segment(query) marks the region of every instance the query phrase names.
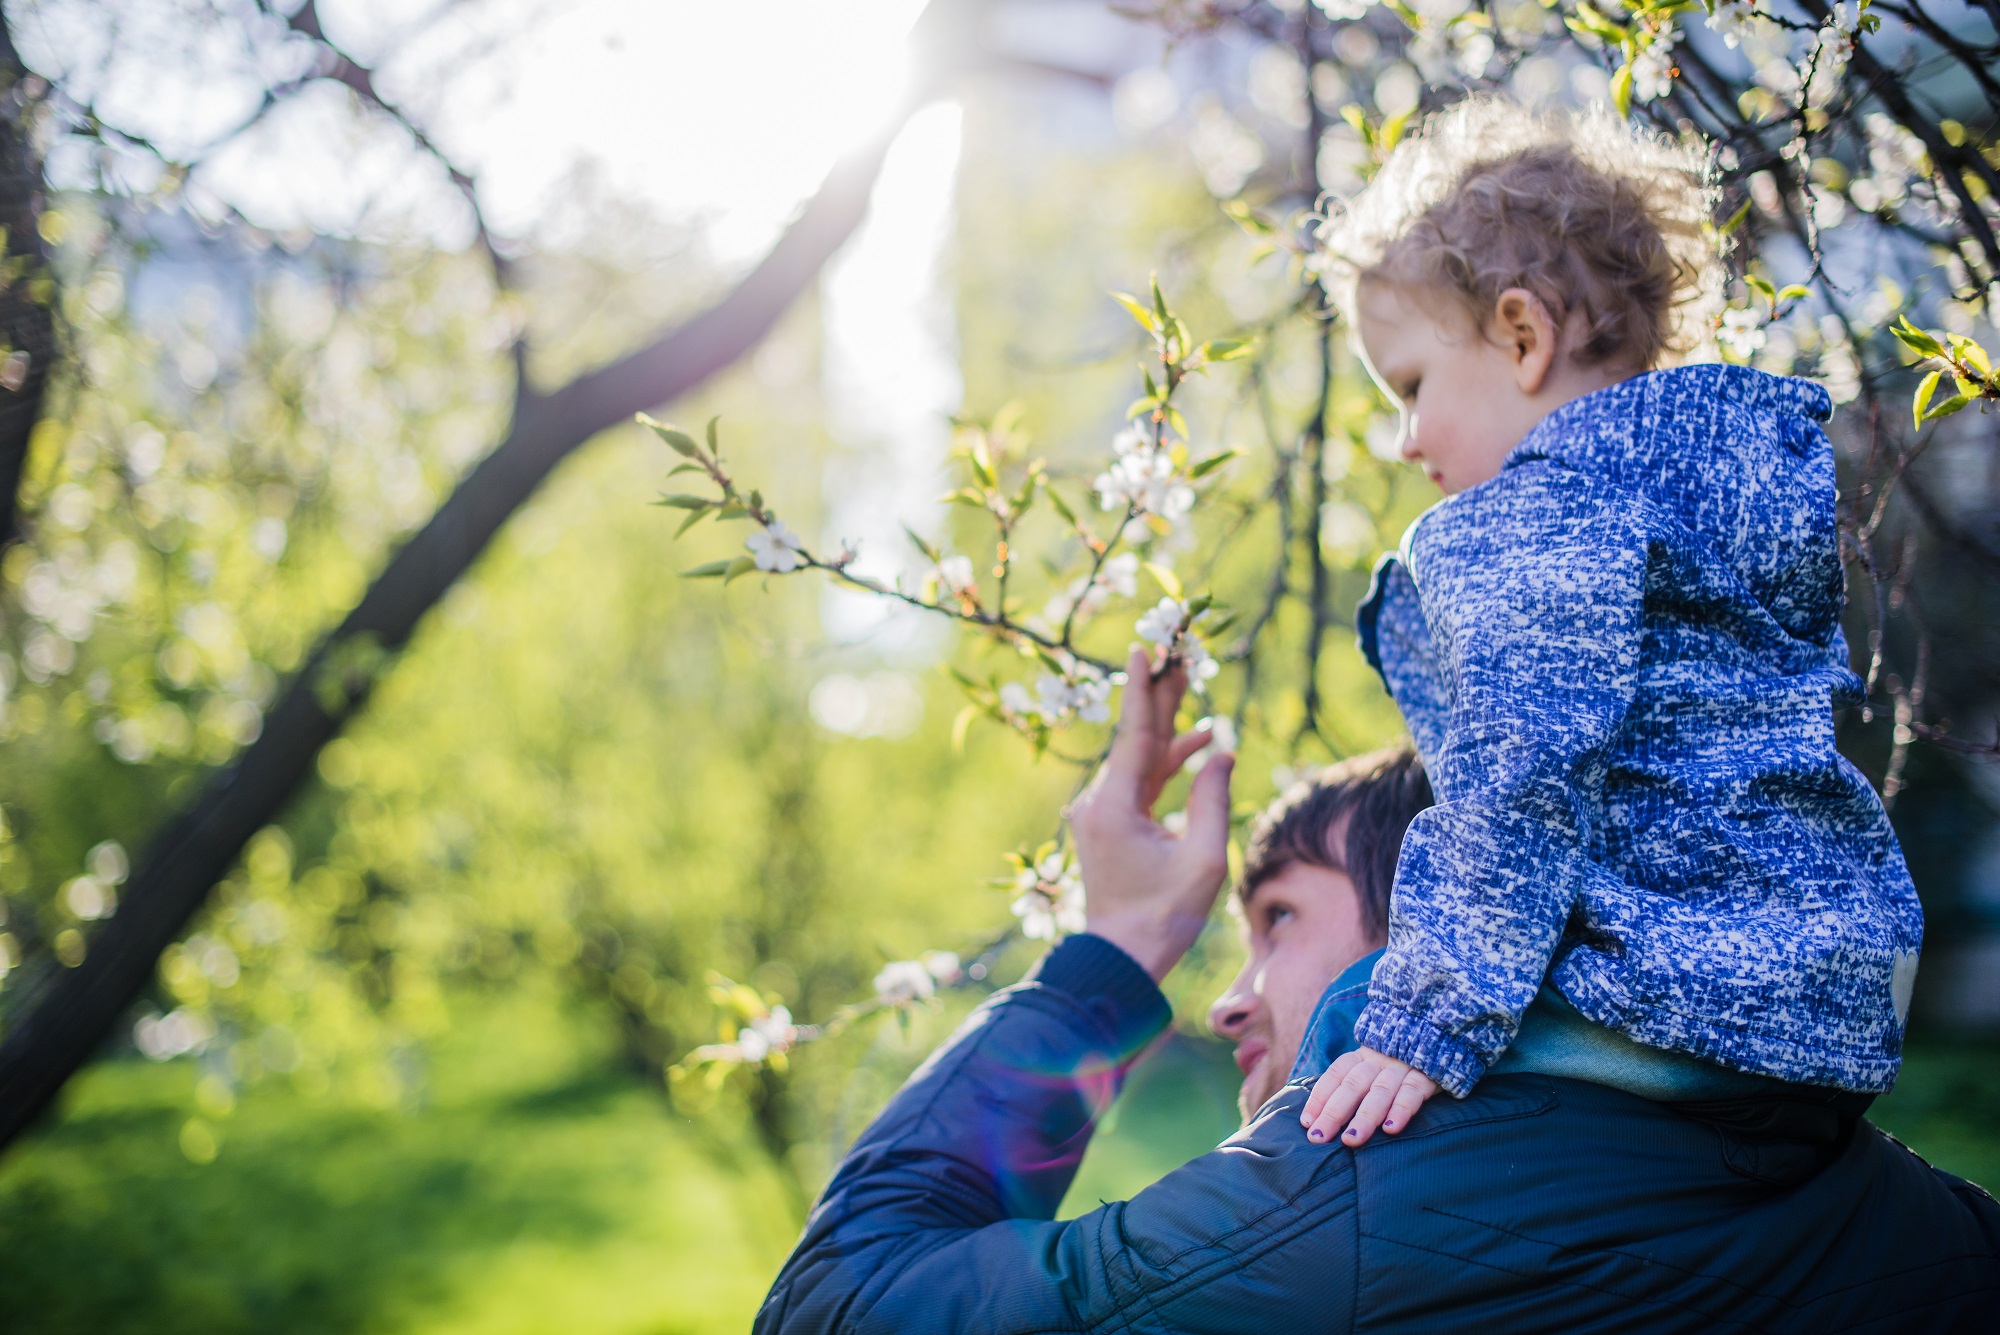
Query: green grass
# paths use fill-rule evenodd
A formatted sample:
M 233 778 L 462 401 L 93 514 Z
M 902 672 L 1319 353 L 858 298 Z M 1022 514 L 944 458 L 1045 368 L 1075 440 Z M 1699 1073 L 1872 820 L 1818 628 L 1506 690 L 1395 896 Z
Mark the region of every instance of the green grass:
M 432 1061 L 424 1104 L 411 1112 L 366 1112 L 312 1101 L 282 1086 L 253 1088 L 220 1127 L 222 1151 L 212 1164 L 191 1164 L 178 1145 L 196 1072 L 186 1063 L 102 1062 L 75 1082 L 58 1119 L 0 1161 L 0 1328 L 11 1335 L 284 1332 L 288 1335 L 571 1335 L 673 1335 L 744 1330 L 798 1227 L 789 1188 L 755 1147 L 675 1115 L 655 1091 L 616 1069 L 588 1017 L 565 1018 L 545 999 L 515 998 L 442 1044 Z M 1141 1064 L 1090 1150 L 1061 1213 L 1067 1218 L 1131 1193 L 1214 1144 L 1234 1127 L 1235 1073 L 1221 1044 L 1177 1037 Z M 1933 1040 L 1913 1045 L 1900 1089 L 1877 1104 L 1875 1119 L 1938 1166 L 1990 1185 L 2000 1181 L 2000 1044 Z
M 433 1101 L 418 1113 L 369 1113 L 314 1104 L 285 1089 L 257 1088 L 221 1126 L 221 1155 L 205 1166 L 189 1162 L 178 1146 L 194 1073 L 184 1064 L 101 1063 L 77 1081 L 60 1121 L 0 1163 L 0 1328 L 14 1333 L 416 1332 L 491 1335 L 547 1331 L 630 1332 L 634 1335 L 743 1330 L 796 1233 L 796 1217 L 785 1187 L 756 1150 L 715 1138 L 674 1115 L 657 1093 L 612 1070 L 585 1025 L 553 1022 L 549 1009 L 519 1003 L 443 1047 L 432 1074 Z
M 1936 1166 L 2000 1194 L 2000 1041 L 1926 1036 L 1910 1042 L 1897 1088 L 1870 1108 L 1870 1119 Z

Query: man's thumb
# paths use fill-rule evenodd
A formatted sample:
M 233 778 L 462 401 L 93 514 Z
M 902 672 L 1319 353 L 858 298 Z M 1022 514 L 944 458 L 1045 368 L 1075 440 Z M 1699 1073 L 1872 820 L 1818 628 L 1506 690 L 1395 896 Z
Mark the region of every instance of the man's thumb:
M 1187 806 L 1187 838 L 1200 847 L 1214 849 L 1219 853 L 1226 848 L 1229 828 L 1230 806 L 1230 782 L 1236 757 L 1232 752 L 1220 752 L 1209 757 L 1191 786 Z

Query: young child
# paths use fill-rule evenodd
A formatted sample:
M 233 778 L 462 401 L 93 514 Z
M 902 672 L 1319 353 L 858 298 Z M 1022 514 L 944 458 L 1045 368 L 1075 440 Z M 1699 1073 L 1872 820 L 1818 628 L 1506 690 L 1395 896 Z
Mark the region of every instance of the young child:
M 1541 117 L 1495 100 L 1474 100 L 1431 118 L 1327 229 L 1328 250 L 1348 281 L 1344 305 L 1374 376 L 1405 411 L 1403 449 L 1446 493 L 1381 564 L 1360 618 L 1362 645 L 1403 712 L 1439 800 L 1410 826 L 1397 866 L 1388 942 L 1349 1050 L 1320 1078 L 1302 1115 L 1312 1139 L 1364 1144 L 1377 1126 L 1395 1133 L 1439 1087 L 1461 1098 L 1495 1065 L 1594 1078 L 1658 1098 L 1709 1099 L 1776 1090 L 1828 1097 L 1886 1091 L 1894 1081 L 1922 929 L 1920 907 L 1882 805 L 1867 782 L 1835 749 L 1833 707 L 1860 701 L 1840 626 L 1843 594 L 1826 392 L 1813 383 L 1720 364 L 1661 365 L 1703 341 L 1720 303 L 1720 264 L 1702 228 L 1713 202 L 1699 151 L 1628 129 L 1607 114 Z

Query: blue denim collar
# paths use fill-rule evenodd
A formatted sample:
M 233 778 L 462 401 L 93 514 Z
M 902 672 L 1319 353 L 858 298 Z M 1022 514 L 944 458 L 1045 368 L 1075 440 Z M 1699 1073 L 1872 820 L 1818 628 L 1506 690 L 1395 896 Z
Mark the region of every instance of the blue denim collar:
M 1362 1009 L 1366 1006 L 1372 973 L 1385 951 L 1378 949 L 1360 958 L 1343 970 L 1324 991 L 1303 1039 L 1287 1083 L 1316 1080 L 1340 1054 L 1354 1047 L 1353 1029 Z

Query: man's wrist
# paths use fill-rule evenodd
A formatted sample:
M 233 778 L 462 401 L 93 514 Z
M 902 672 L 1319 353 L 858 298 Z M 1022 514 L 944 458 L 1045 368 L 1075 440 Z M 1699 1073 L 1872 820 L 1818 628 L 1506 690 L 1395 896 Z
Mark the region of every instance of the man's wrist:
M 1087 915 L 1085 931 L 1114 945 L 1138 965 L 1157 984 L 1185 954 L 1193 941 L 1171 923 L 1163 923 L 1153 914 Z
M 1065 994 L 1096 1015 L 1110 1033 L 1121 1056 L 1129 1054 L 1158 1033 L 1171 1019 L 1171 1007 L 1143 966 L 1114 942 L 1089 932 L 1066 938 L 1051 950 L 1036 967 L 1030 977 L 1040 985 Z

